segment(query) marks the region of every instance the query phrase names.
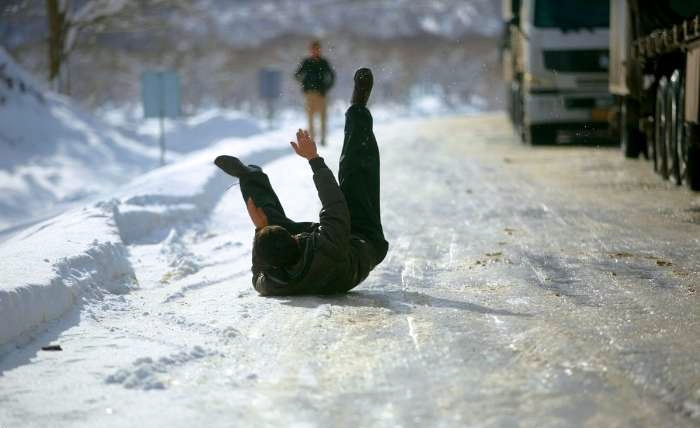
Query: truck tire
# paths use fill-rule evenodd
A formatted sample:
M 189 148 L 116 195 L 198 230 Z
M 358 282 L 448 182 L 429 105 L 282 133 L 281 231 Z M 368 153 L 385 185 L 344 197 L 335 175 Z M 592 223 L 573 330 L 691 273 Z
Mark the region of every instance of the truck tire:
M 668 115 L 667 122 L 668 126 L 667 155 L 667 161 L 669 177 L 676 185 L 681 185 L 685 171 L 685 159 L 687 151 L 685 147 L 684 116 L 684 91 L 683 76 L 679 70 L 675 70 L 671 77 L 668 90 L 667 107 Z
M 643 136 L 638 127 L 638 120 L 639 116 L 638 109 L 634 101 L 624 96 L 621 101 L 620 110 L 620 138 L 621 148 L 626 158 L 638 158 L 643 149 L 644 143 Z
M 666 159 L 666 150 L 667 128 L 666 124 L 667 114 L 667 98 L 668 80 L 664 75 L 659 82 L 656 93 L 654 117 L 654 126 L 655 130 L 653 150 L 654 170 L 661 175 L 664 179 L 668 178 L 668 167 Z
M 686 126 L 686 135 L 687 149 L 685 183 L 691 190 L 700 191 L 700 125 L 688 123 Z
M 522 85 L 517 81 L 514 88 L 514 119 L 515 129 L 520 138 L 523 143 L 526 143 L 527 141 L 524 122 L 525 110 L 525 105 L 524 96 L 522 90 Z
M 508 82 L 504 90 L 504 95 L 506 99 L 506 110 L 508 114 L 509 120 L 514 127 L 515 122 L 514 107 L 513 86 L 513 82 Z
M 550 125 L 530 125 L 526 127 L 525 136 L 526 142 L 532 146 L 551 145 L 556 144 L 557 140 L 557 127 Z

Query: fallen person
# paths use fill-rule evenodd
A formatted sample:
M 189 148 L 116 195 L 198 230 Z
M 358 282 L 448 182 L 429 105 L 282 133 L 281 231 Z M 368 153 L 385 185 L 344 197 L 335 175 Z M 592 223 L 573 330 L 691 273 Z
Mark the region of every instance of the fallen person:
M 317 152 L 316 144 L 306 131 L 298 130 L 295 142 L 290 143 L 297 154 L 308 160 L 313 173 L 313 178 L 322 206 L 318 223 L 296 222 L 287 218 L 266 174 L 259 167 L 252 165 L 246 166 L 238 158 L 223 155 L 216 158 L 215 164 L 230 175 L 239 178 L 241 192 L 256 230 L 252 258 L 253 286 L 263 296 L 344 293 L 361 283 L 386 256 L 389 244 L 384 238 L 379 205 L 379 152 L 372 128 L 372 117 L 366 106 L 373 84 L 372 72 L 367 68 L 356 71 L 352 104 L 346 113 L 345 138 L 340 160 L 339 177 L 340 185 Z

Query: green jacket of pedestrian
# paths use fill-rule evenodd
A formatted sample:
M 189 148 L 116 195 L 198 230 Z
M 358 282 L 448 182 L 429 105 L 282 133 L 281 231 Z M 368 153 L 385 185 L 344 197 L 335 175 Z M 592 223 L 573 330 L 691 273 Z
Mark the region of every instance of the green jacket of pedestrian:
M 317 57 L 309 57 L 304 59 L 299 66 L 295 74 L 295 78 L 301 83 L 303 92 L 315 91 L 324 96 L 333 86 L 335 81 L 335 74 L 329 63 L 325 58 L 319 56 Z

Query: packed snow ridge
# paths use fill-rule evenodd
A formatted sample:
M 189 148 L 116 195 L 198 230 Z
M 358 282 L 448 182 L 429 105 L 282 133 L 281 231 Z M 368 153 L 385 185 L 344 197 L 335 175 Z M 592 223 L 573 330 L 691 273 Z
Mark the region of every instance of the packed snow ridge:
M 68 99 L 44 90 L 0 48 L 0 123 L 13 123 L 0 129 L 0 229 L 0 257 L 3 261 L 3 275 L 0 281 L 0 349 L 29 340 L 49 323 L 85 303 L 104 300 L 105 296 L 126 293 L 139 286 L 129 258 L 128 244 L 169 239 L 176 242 L 179 226 L 207 215 L 232 181 L 211 165 L 215 155 L 235 148 L 240 154 L 256 151 L 261 162 L 280 153 L 279 148 L 271 148 L 267 138 L 223 138 L 224 134 L 252 137 L 260 128 L 253 121 L 234 115 L 197 117 L 176 126 L 181 137 L 196 140 L 199 145 L 176 141 L 183 152 L 219 142 L 208 149 L 193 153 L 187 160 L 140 174 L 156 165 L 159 154 L 77 108 Z M 178 253 L 174 244 L 170 262 L 183 276 L 198 269 L 196 262 Z M 87 195 L 101 195 L 68 209 L 63 203 L 85 200 Z M 65 213 L 51 217 L 52 208 Z
M 105 296 L 127 293 L 140 287 L 129 257 L 129 246 L 166 242 L 170 252 L 164 255 L 176 275 L 187 276 L 199 270 L 199 262 L 178 245 L 179 233 L 206 218 L 233 183 L 231 178 L 214 167 L 212 161 L 217 154 L 234 152 L 258 164 L 263 164 L 288 153 L 289 149 L 282 135 L 292 133 L 287 129 L 250 137 L 225 139 L 208 148 L 194 153 L 174 164 L 154 170 L 136 178 L 120 189 L 104 196 L 101 201 L 70 210 L 53 218 L 35 224 L 0 243 L 0 257 L 3 261 L 3 277 L 0 283 L 0 350 L 29 340 L 44 329 L 48 323 L 85 304 L 109 300 Z M 144 380 L 144 385 L 126 375 L 123 382 L 141 388 L 157 387 L 155 381 Z M 178 299 L 177 292 L 169 298 Z

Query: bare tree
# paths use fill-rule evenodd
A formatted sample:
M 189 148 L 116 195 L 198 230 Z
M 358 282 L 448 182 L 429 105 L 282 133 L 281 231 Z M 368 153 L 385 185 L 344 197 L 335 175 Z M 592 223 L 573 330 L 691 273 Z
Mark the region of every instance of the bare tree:
M 75 48 L 81 33 L 88 30 L 95 30 L 112 20 L 118 20 L 138 6 L 137 2 L 130 2 L 126 0 L 91 0 L 83 3 L 77 7 L 72 0 L 46 0 L 47 18 L 49 34 L 48 41 L 48 58 L 49 70 L 48 79 L 51 87 L 58 92 L 67 93 L 69 89 L 68 62 L 70 55 Z

